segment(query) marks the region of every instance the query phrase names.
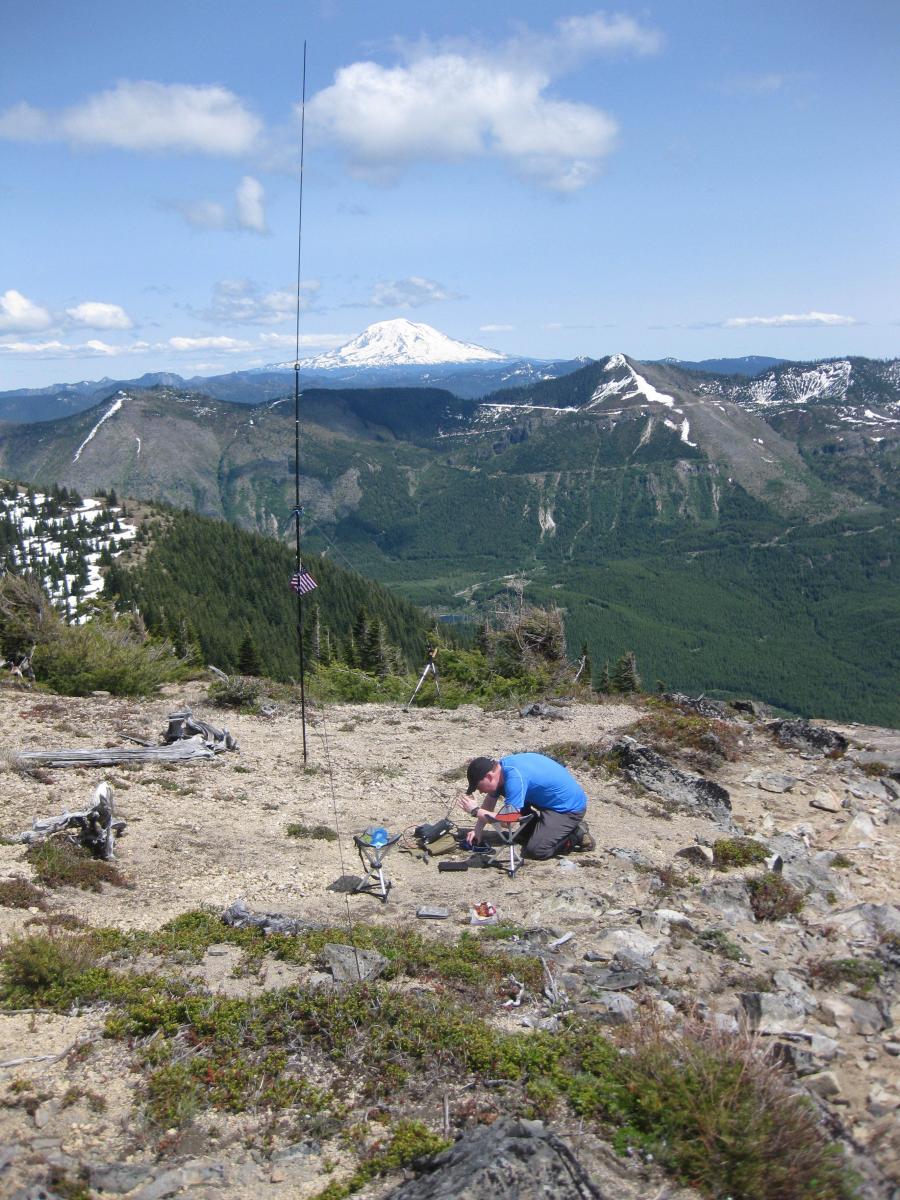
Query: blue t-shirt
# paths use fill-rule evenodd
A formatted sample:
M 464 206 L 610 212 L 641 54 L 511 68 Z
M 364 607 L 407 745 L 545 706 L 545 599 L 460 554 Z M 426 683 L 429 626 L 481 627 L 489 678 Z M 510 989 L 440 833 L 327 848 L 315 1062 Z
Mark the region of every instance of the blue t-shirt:
M 500 792 L 507 804 L 518 811 L 527 805 L 536 809 L 547 809 L 562 813 L 583 813 L 587 805 L 587 797 L 583 789 L 565 767 L 545 755 L 534 753 L 520 753 L 503 757 L 499 760 L 503 771 L 503 781 Z

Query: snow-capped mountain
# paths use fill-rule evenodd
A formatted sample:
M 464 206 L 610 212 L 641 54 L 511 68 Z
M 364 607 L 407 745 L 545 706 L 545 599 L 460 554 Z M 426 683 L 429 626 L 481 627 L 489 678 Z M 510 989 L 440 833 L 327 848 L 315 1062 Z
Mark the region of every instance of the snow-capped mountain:
M 474 344 L 458 341 L 423 323 L 415 323 L 402 318 L 373 323 L 358 336 L 336 350 L 300 361 L 301 368 L 323 370 L 359 367 L 384 367 L 466 363 L 494 363 L 508 361 L 509 356 Z

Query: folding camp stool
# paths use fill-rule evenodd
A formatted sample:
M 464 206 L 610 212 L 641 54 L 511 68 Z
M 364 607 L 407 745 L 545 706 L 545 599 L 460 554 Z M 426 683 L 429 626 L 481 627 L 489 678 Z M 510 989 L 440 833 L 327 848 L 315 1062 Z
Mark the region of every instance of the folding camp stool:
M 509 848 L 509 865 L 505 868 L 510 878 L 514 877 L 517 871 L 523 864 L 523 857 L 518 853 L 515 843 L 515 838 L 535 816 L 533 812 L 524 813 L 505 804 L 498 812 L 489 814 L 487 818 L 500 839 L 501 843 Z
M 398 842 L 403 834 L 399 833 L 384 841 L 378 840 L 372 841 L 372 832 L 368 830 L 361 835 L 354 835 L 354 843 L 358 851 L 364 872 L 363 876 L 353 889 L 353 893 L 366 892 L 376 895 L 385 903 L 392 885 L 390 880 L 384 877 L 384 859 L 388 850 Z

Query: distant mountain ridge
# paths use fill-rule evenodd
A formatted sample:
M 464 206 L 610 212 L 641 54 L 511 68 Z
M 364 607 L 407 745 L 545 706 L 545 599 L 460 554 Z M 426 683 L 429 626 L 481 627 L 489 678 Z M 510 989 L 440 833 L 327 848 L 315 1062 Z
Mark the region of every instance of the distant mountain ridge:
M 503 388 L 525 386 L 571 374 L 596 359 L 585 357 L 547 360 L 505 353 L 454 339 L 425 324 L 398 319 L 375 323 L 335 351 L 300 359 L 302 388 L 321 387 L 432 387 L 445 389 L 462 398 L 481 398 Z M 57 384 L 42 388 L 0 391 L 0 421 L 18 422 L 52 420 L 78 412 L 119 390 L 160 386 L 193 389 L 222 400 L 251 405 L 276 400 L 293 392 L 294 360 L 219 375 L 184 377 L 169 371 L 151 372 L 133 379 L 105 379 Z M 756 377 L 776 366 L 801 366 L 761 355 L 690 362 L 673 359 L 659 360 L 655 365 L 719 375 Z
M 433 388 L 310 388 L 304 392 L 301 415 L 301 500 L 307 545 L 343 554 L 356 570 L 439 612 L 477 616 L 495 606 L 510 574 L 526 579 L 529 599 L 565 607 L 570 649 L 587 640 L 595 664 L 636 648 L 646 677 L 709 692 L 742 690 L 781 707 L 888 722 L 900 719 L 896 699 L 897 595 L 900 590 L 900 393 L 897 364 L 854 359 L 828 364 L 781 364 L 752 379 L 696 372 L 615 354 L 561 376 L 494 392 L 480 401 Z M 185 387 L 147 389 L 124 389 L 84 412 L 49 422 L 9 426 L 0 433 L 0 472 L 16 478 L 162 500 L 282 537 L 293 505 L 293 407 L 290 399 L 249 406 L 218 400 Z

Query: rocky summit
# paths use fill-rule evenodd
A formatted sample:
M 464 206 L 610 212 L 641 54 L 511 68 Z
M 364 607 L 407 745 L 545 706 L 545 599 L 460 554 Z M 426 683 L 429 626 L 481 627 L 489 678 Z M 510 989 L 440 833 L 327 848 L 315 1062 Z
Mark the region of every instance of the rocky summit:
M 4 1195 L 244 1198 L 478 1196 L 679 1197 L 732 1193 L 666 1159 L 666 1146 L 621 1128 L 596 1089 L 651 1038 L 703 1037 L 706 1048 L 736 1047 L 766 1067 L 768 1084 L 807 1097 L 816 1135 L 840 1146 L 858 1181 L 842 1194 L 886 1200 L 900 1189 L 897 870 L 900 847 L 900 736 L 884 728 L 770 720 L 752 705 L 713 706 L 686 696 L 496 711 L 337 705 L 311 711 L 305 764 L 298 710 L 273 701 L 254 716 L 212 708 L 197 682 L 150 700 L 66 699 L 6 685 L 0 692 L 5 735 L 0 870 L 4 1010 L 0 1015 L 0 1184 Z M 453 804 L 472 754 L 541 750 L 566 762 L 588 791 L 594 850 L 504 870 L 505 850 L 483 866 L 458 845 L 431 856 L 413 835 L 420 823 L 466 818 Z M 69 884 L 18 837 L 45 818 L 81 811 L 105 780 L 124 828 L 104 878 L 75 875 Z M 200 757 L 65 768 L 22 752 L 96 749 L 108 757 L 156 744 L 184 708 L 232 735 Z M 403 837 L 384 854 L 388 897 L 354 889 L 363 869 L 353 838 L 376 826 Z M 568 1078 L 553 1065 L 574 1031 L 608 1065 Z M 403 1024 L 411 1010 L 445 1022 L 414 1035 Z M 465 1059 L 448 1032 L 466 1022 Z M 515 1063 L 531 1063 L 525 1084 Z

